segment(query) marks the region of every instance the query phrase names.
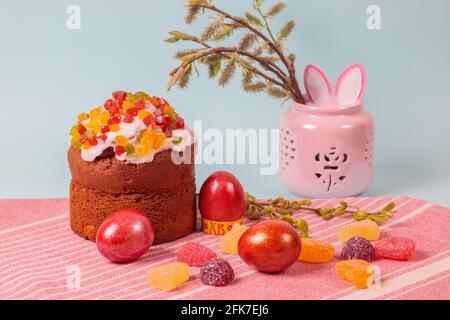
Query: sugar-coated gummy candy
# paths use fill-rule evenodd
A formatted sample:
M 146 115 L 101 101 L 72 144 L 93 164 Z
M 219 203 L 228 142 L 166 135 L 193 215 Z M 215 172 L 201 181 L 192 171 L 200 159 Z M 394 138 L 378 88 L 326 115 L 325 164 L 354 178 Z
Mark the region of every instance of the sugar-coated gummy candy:
M 182 262 L 194 267 L 200 267 L 207 261 L 216 258 L 217 254 L 213 251 L 201 244 L 197 242 L 188 242 L 180 248 L 177 254 L 177 261 Z
M 412 239 L 402 236 L 395 236 L 387 238 L 374 242 L 374 246 L 376 255 L 379 258 L 391 259 L 392 260 L 406 261 L 410 260 L 413 256 L 415 252 L 416 248 L 416 242 Z
M 184 263 L 178 262 L 174 263 L 163 265 L 150 270 L 148 274 L 148 284 L 153 287 L 161 290 L 168 291 L 174 290 L 176 288 L 180 285 L 188 281 L 190 276 L 189 273 L 189 266 Z
M 220 287 L 229 285 L 234 279 L 234 271 L 232 267 L 229 262 L 221 258 L 218 258 L 205 262 L 201 269 L 200 273 L 200 277 L 202 282 L 207 285 Z
M 337 237 L 341 242 L 345 243 L 352 238 L 357 237 L 361 237 L 367 240 L 372 241 L 379 240 L 380 236 L 380 231 L 379 226 L 375 222 L 368 220 L 363 220 L 365 221 L 360 221 L 348 224 L 339 229 L 337 233 Z
M 244 233 L 250 228 L 244 225 L 236 224 L 234 224 L 232 230 L 227 233 L 222 239 L 220 244 L 220 248 L 222 252 L 227 254 L 236 255 L 238 254 L 238 244 L 239 240 Z
M 354 237 L 347 242 L 342 249 L 341 254 L 342 259 L 348 260 L 355 259 L 364 260 L 370 262 L 374 260 L 375 256 L 375 250 L 372 244 L 367 239 L 360 237 Z
M 302 242 L 301 251 L 299 258 L 300 261 L 315 264 L 328 263 L 334 258 L 335 248 L 332 244 L 326 243 L 318 240 L 312 239 L 302 239 L 301 242 Z
M 369 262 L 362 260 L 355 259 L 351 260 L 342 261 L 336 264 L 336 271 L 339 277 L 342 279 L 353 283 L 357 288 L 362 289 L 368 288 L 373 281 L 374 274 L 370 267 L 371 266 Z

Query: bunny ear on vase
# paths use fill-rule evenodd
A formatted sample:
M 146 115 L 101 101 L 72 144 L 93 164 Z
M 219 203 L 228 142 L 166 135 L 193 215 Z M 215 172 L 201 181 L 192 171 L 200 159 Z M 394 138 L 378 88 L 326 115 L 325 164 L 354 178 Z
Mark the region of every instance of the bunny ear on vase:
M 333 104 L 333 92 L 332 87 L 328 78 L 324 72 L 318 67 L 314 65 L 308 65 L 305 70 L 304 77 L 304 83 L 309 102 L 312 104 L 319 106 L 329 106 Z
M 336 102 L 338 106 L 350 106 L 362 102 L 364 95 L 366 87 L 366 74 L 363 66 L 359 64 L 354 64 L 346 69 L 339 78 L 336 85 Z

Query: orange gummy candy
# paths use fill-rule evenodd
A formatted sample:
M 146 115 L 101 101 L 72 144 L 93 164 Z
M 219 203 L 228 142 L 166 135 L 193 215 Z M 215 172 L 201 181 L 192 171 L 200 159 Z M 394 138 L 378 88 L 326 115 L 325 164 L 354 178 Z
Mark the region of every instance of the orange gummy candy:
M 244 233 L 250 228 L 246 226 L 238 224 L 234 224 L 232 230 L 227 233 L 223 237 L 221 241 L 220 246 L 221 251 L 227 254 L 236 255 L 238 254 L 238 244 L 239 240 Z
M 352 238 L 357 237 L 361 237 L 367 240 L 371 241 L 375 241 L 380 239 L 380 230 L 378 226 L 375 222 L 368 220 L 363 221 L 355 222 L 344 226 L 338 230 L 337 235 L 338 239 L 342 242 L 345 243 Z
M 336 271 L 340 278 L 347 281 L 352 282 L 357 288 L 362 289 L 368 288 L 373 281 L 374 273 L 370 269 L 370 263 L 366 261 L 354 259 L 355 260 L 348 260 L 340 262 L 336 264 Z
M 302 239 L 301 241 L 302 245 L 299 260 L 304 262 L 316 264 L 325 263 L 329 262 L 334 258 L 335 248 L 333 245 L 318 240 L 312 239 Z
M 189 280 L 189 266 L 184 263 L 177 262 L 174 263 L 163 265 L 150 270 L 148 274 L 148 284 L 153 287 L 161 290 L 168 291 L 174 290 L 175 288 Z

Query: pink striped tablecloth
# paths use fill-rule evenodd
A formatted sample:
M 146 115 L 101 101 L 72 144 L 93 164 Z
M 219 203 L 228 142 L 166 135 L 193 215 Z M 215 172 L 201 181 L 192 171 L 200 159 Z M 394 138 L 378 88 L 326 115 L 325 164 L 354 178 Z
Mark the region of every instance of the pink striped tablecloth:
M 349 203 L 370 211 L 379 209 L 392 200 L 397 204 L 397 212 L 393 220 L 382 226 L 382 236 L 405 235 L 413 238 L 418 242 L 417 252 L 413 260 L 406 262 L 382 260 L 374 262 L 381 269 L 381 285 L 375 290 L 357 290 L 350 284 L 339 279 L 334 270 L 335 263 L 316 265 L 297 263 L 283 274 L 271 275 L 258 273 L 244 264 L 238 256 L 224 256 L 234 267 L 237 277 L 233 285 L 223 288 L 208 287 L 199 282 L 199 268 L 193 268 L 191 281 L 168 294 L 149 287 L 146 283 L 146 273 L 150 268 L 174 261 L 177 250 L 188 240 L 195 240 L 218 252 L 220 238 L 197 233 L 175 242 L 153 247 L 145 256 L 135 263 L 124 265 L 111 264 L 99 255 L 94 244 L 79 238 L 70 231 L 68 220 L 68 199 L 42 200 L 0 200 L 0 299 L 188 299 L 192 300 L 209 299 L 427 299 L 450 299 L 450 211 L 429 202 L 403 196 L 395 198 L 348 198 Z M 349 216 L 327 222 L 312 214 L 301 213 L 310 223 L 312 237 L 335 243 L 337 242 L 335 234 L 338 228 L 351 221 Z M 315 200 L 313 205 L 330 206 L 337 204 L 338 200 Z

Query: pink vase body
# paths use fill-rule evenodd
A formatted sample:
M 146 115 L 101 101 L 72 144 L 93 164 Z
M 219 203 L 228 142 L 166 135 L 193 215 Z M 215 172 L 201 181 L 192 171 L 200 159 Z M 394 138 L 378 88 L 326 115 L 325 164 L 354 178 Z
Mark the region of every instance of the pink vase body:
M 373 176 L 374 138 L 374 122 L 372 116 L 364 110 L 363 103 L 348 107 L 336 106 L 316 106 L 299 104 L 294 102 L 292 108 L 282 114 L 280 133 L 280 171 L 283 184 L 293 193 L 302 197 L 313 198 L 349 197 L 361 194 L 370 186 Z

